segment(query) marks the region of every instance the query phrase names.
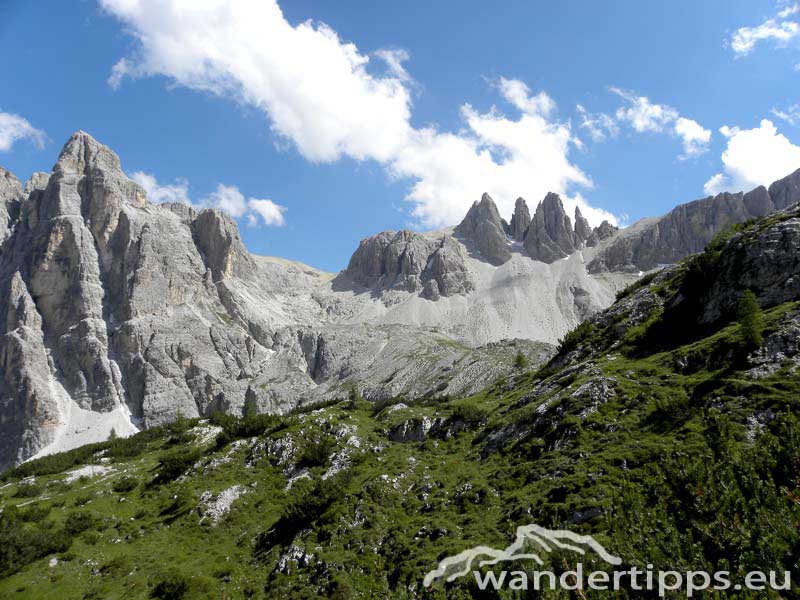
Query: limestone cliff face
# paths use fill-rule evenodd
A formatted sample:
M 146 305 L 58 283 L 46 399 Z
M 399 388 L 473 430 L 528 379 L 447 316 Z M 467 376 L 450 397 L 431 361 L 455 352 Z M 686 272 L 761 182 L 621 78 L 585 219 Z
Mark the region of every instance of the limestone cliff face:
M 144 190 L 123 175 L 117 155 L 85 133 L 79 131 L 67 142 L 50 177 L 35 176 L 22 194 L 13 181 L 2 190 L 5 207 L 13 206 L 7 197 L 16 195 L 18 217 L 7 230 L 0 257 L 0 294 L 4 299 L 0 349 L 3 373 L 1 396 L 3 455 L 24 459 L 55 440 L 73 409 L 102 413 L 126 410 L 140 426 L 151 426 L 173 419 L 179 411 L 188 416 L 209 412 L 223 396 L 244 399 L 246 388 L 237 375 L 260 354 L 267 353 L 240 327 L 228 323 L 219 316 L 226 313 L 214 282 L 229 275 L 247 273 L 253 262 L 241 244 L 235 224 L 216 211 L 203 211 L 187 226 L 171 209 L 147 203 Z
M 621 234 L 590 263 L 589 267 L 592 272 L 650 270 L 660 265 L 675 263 L 690 254 L 702 251 L 717 233 L 734 223 L 739 223 L 783 209 L 800 200 L 800 169 L 794 173 L 774 183 L 767 189 L 761 186 L 746 193 L 725 193 L 680 205 L 662 217 L 653 220 L 639 227 L 635 225 L 630 228 L 637 230 L 629 235 Z

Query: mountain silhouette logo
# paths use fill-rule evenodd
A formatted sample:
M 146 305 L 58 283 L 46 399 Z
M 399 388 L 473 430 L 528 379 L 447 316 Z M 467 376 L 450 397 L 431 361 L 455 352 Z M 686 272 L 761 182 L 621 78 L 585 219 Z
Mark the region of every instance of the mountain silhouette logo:
M 609 553 L 604 547 L 590 536 L 577 534 L 567 530 L 550 530 L 534 524 L 517 527 L 515 541 L 504 549 L 497 549 L 487 546 L 477 546 L 441 560 L 436 569 L 427 573 L 423 581 L 424 587 L 428 588 L 436 581 L 443 578 L 449 582 L 466 575 L 473 569 L 505 562 L 524 560 L 532 560 L 540 565 L 544 563 L 537 552 L 525 551 L 526 547 L 534 546 L 539 548 L 538 552 L 549 553 L 556 549 L 565 549 L 582 555 L 586 554 L 587 548 L 592 550 L 606 562 L 616 566 L 621 564 L 622 559 Z

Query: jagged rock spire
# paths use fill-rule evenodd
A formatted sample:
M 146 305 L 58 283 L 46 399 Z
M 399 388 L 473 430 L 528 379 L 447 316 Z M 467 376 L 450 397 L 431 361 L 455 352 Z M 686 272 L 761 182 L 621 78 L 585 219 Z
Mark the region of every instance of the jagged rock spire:
M 480 201 L 474 203 L 463 220 L 455 229 L 455 234 L 469 240 L 473 241 L 478 251 L 492 264 L 499 265 L 510 259 L 511 255 L 508 245 L 508 241 L 499 212 L 493 200 L 488 194 L 484 193 Z
M 516 200 L 514 213 L 511 220 L 510 227 L 511 236 L 517 241 L 523 241 L 531 222 L 531 218 L 529 209 L 525 200 L 521 197 Z
M 582 246 L 590 236 L 592 231 L 588 221 L 582 214 L 578 206 L 575 206 L 575 216 L 574 214 L 575 222 L 574 234 L 576 248 Z
M 569 255 L 576 250 L 574 235 L 570 219 L 566 213 L 559 195 L 553 193 L 549 193 L 538 206 L 525 238 L 525 247 L 533 259 L 549 263 Z

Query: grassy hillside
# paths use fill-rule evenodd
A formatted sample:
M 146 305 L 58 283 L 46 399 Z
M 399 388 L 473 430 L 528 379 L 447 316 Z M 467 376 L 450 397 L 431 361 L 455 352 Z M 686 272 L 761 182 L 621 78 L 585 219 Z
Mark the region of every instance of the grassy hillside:
M 503 547 L 513 540 L 515 527 L 531 523 L 591 534 L 627 565 L 653 565 L 657 569 L 731 571 L 734 577 L 755 569 L 800 571 L 800 381 L 794 356 L 769 350 L 800 329 L 800 301 L 783 302 L 759 311 L 760 345 L 747 334 L 747 326 L 733 314 L 699 326 L 684 299 L 701 296 L 727 240 L 721 238 L 707 253 L 645 280 L 621 294 L 616 306 L 570 333 L 552 362 L 538 372 L 519 371 L 476 397 L 443 401 L 373 405 L 355 396 L 307 412 L 278 417 L 252 415 L 239 419 L 219 415 L 206 422 L 180 420 L 171 426 L 27 463 L 3 475 L 0 485 L 0 598 L 535 598 L 515 592 L 479 592 L 470 578 L 422 589 L 422 578 L 441 558 L 480 544 Z M 553 593 L 542 597 L 610 598 L 610 593 Z M 550 556 L 552 569 L 566 564 L 559 553 Z M 640 598 L 642 593 L 629 590 L 618 597 Z M 762 591 L 746 597 L 779 597 Z M 783 598 L 800 597 L 796 587 Z

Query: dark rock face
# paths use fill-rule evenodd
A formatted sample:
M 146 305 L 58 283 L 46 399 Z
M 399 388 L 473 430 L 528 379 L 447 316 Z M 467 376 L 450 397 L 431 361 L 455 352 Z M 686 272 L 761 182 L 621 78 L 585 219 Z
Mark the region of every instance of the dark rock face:
M 576 250 L 574 234 L 569 217 L 564 210 L 560 197 L 556 194 L 548 193 L 544 200 L 538 206 L 525 238 L 525 247 L 532 258 L 547 263 L 551 263 L 567 256 Z
M 643 227 L 634 235 L 621 236 L 611 244 L 588 265 L 591 272 L 648 270 L 663 264 L 671 264 L 677 262 L 690 254 L 702 251 L 716 234 L 732 224 L 763 216 L 786 207 L 800 200 L 800 170 L 772 184 L 768 190 L 762 186 L 745 193 L 725 193 L 680 205 L 664 216 Z
M 574 232 L 575 236 L 575 246 L 578 247 L 582 246 L 588 240 L 591 235 L 592 231 L 588 221 L 582 214 L 579 207 L 575 206 L 575 227 Z
M 433 300 L 446 296 L 470 291 L 474 286 L 465 264 L 465 252 L 461 244 L 449 236 L 437 239 L 404 230 L 399 232 L 384 232 L 363 240 L 349 262 L 345 275 L 354 281 L 369 288 L 388 290 L 393 289 L 415 293 L 422 290 L 424 297 Z
M 511 220 L 510 227 L 510 235 L 517 241 L 524 241 L 526 234 L 531 222 L 531 216 L 526 202 L 523 198 L 519 198 L 516 200 L 514 213 Z
M 455 234 L 473 242 L 480 253 L 487 261 L 495 265 L 501 264 L 510 259 L 511 255 L 503 221 L 494 202 L 488 194 L 484 194 L 479 202 L 475 202 L 470 209 L 464 219 L 455 229 Z

